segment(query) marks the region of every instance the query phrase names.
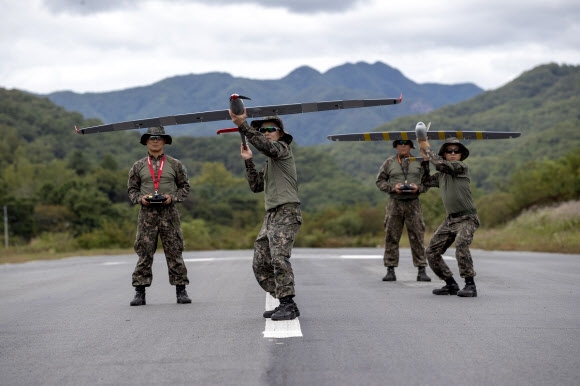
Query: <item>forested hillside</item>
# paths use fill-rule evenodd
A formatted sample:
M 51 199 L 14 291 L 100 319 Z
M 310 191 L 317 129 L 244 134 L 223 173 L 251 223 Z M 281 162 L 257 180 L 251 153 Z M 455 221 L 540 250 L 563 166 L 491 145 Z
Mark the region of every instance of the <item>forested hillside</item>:
M 138 143 L 141 133 L 134 131 L 79 135 L 72 128 L 99 124 L 97 120 L 86 120 L 78 113 L 67 111 L 48 100 L 15 90 L 0 89 L 0 205 L 8 208 L 10 244 L 42 251 L 59 251 L 80 248 L 129 248 L 134 241 L 137 208 L 129 205 L 126 195 L 127 173 L 133 162 L 146 155 L 146 148 Z M 470 100 L 425 114 L 399 118 L 375 129 L 380 130 L 413 130 L 417 121 L 432 122 L 431 129 L 520 131 L 524 134 L 515 140 L 468 142 L 471 154 L 467 162 L 470 166 L 475 196 L 483 227 L 498 227 L 528 208 L 570 200 L 577 200 L 580 196 L 579 113 L 580 67 L 550 64 L 533 69 L 502 88 L 481 94 Z M 385 197 L 375 186 L 374 179 L 383 160 L 394 152 L 390 142 L 362 143 L 329 143 L 324 145 L 310 146 L 294 145 L 305 223 L 296 242 L 298 246 L 372 246 L 381 244 Z M 183 161 L 188 170 L 193 190 L 180 209 L 187 249 L 250 248 L 264 213 L 262 195 L 251 193 L 243 175 L 243 162 L 239 156 L 239 135 L 212 136 L 205 137 L 175 136 L 173 144 L 166 147 L 167 153 Z M 432 230 L 445 215 L 437 189 L 433 189 L 421 197 L 427 227 Z M 299 138 L 304 131 L 293 129 L 292 134 Z M 256 155 L 256 165 L 263 165 L 263 157 Z M 433 140 L 432 146 L 437 149 L 441 143 Z
M 470 148 L 469 162 L 473 182 L 487 193 L 497 188 L 506 189 L 506 185 L 516 168 L 529 167 L 531 161 L 555 160 L 580 147 L 580 67 L 548 64 L 530 70 L 501 88 L 483 93 L 471 99 L 424 114 L 402 117 L 377 127 L 373 131 L 413 130 L 418 121 L 431 122 L 431 130 L 479 130 L 521 132 L 521 137 L 508 140 L 464 141 Z M 343 169 L 367 182 L 374 178 L 381 160 L 393 151 L 390 142 L 356 143 L 330 143 L 328 147 L 334 158 L 341 161 Z M 442 141 L 432 141 L 431 146 L 437 148 L 441 147 Z
M 418 84 L 406 78 L 400 71 L 380 62 L 372 64 L 360 62 L 355 64 L 345 64 L 321 73 L 309 67 L 298 68 L 282 79 L 274 80 L 261 80 L 233 77 L 226 73 L 216 73 L 178 76 L 166 79 L 151 85 L 112 92 L 79 94 L 71 92 L 57 92 L 46 95 L 55 103 L 71 111 L 78 111 L 86 117 L 96 117 L 107 123 L 171 115 L 227 109 L 229 95 L 236 93 L 250 97 L 252 101 L 246 101 L 246 106 L 253 107 L 277 104 L 355 99 L 396 98 L 402 93 L 405 103 L 389 107 L 376 107 L 363 109 L 303 114 L 285 117 L 286 126 L 294 132 L 300 133 L 296 141 L 300 146 L 324 143 L 327 135 L 334 132 L 346 132 L 356 129 L 366 130 L 401 116 L 428 112 L 444 106 L 462 101 L 481 93 L 482 89 L 472 84 L 445 85 L 432 83 Z M 208 122 L 208 123 L 167 127 L 171 134 L 197 136 L 212 135 L 227 122 Z

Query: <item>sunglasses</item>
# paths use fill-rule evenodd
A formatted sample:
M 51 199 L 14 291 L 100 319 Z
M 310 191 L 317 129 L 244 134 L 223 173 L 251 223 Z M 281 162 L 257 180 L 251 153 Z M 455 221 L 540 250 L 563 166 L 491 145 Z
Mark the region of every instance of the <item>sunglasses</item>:
M 461 154 L 461 150 L 459 149 L 446 149 L 445 152 L 446 154 L 450 154 L 454 153 L 457 154 Z
M 411 145 L 412 143 L 412 141 L 410 140 L 397 140 L 396 143 L 396 145 Z
M 149 137 L 149 139 L 155 141 L 155 140 L 159 140 L 159 141 L 163 139 L 161 136 L 155 135 L 153 135 Z
M 272 133 L 280 129 L 274 126 L 268 126 L 266 127 L 261 127 L 258 129 L 260 133 L 265 133 L 267 132 Z

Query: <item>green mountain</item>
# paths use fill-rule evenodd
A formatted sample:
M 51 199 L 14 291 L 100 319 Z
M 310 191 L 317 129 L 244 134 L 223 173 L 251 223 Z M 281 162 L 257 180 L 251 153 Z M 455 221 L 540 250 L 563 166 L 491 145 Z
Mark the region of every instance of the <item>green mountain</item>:
M 9 227 L 12 243 L 23 243 L 47 233 L 72 237 L 82 248 L 90 248 L 131 245 L 135 230 L 135 208 L 128 205 L 126 193 L 127 173 L 133 162 L 146 155 L 146 148 L 139 144 L 140 132 L 134 131 L 79 135 L 74 132 L 74 124 L 83 127 L 99 124 L 100 120 L 87 120 L 80 113 L 67 111 L 46 97 L 39 97 L 21 91 L 0 89 L 0 195 L 9 212 Z M 580 190 L 580 158 L 574 155 L 580 147 L 580 113 L 580 66 L 546 64 L 526 72 L 512 82 L 496 90 L 481 93 L 468 100 L 425 113 L 400 117 L 376 127 L 376 131 L 413 130 L 417 121 L 432 122 L 430 129 L 522 131 L 521 138 L 493 141 L 472 141 L 467 144 L 471 152 L 468 160 L 482 221 L 495 225 L 529 206 L 578 198 Z M 328 234 L 339 239 L 376 234 L 380 227 L 385 196 L 375 187 L 375 177 L 384 159 L 394 153 L 391 142 L 330 142 L 311 146 L 294 144 L 300 187 L 300 197 L 307 220 L 301 241 L 301 246 L 328 246 Z M 263 213 L 261 196 L 249 192 L 240 155 L 238 135 L 211 136 L 204 137 L 180 136 L 165 151 L 186 164 L 193 190 L 181 209 L 185 233 L 190 235 L 196 248 L 249 248 Z M 437 226 L 444 214 L 437 190 L 432 190 L 422 197 L 425 221 L 429 227 Z M 309 131 L 296 129 L 291 132 L 297 139 L 307 135 Z M 70 239 L 51 241 L 54 246 L 67 245 Z M 265 161 L 258 153 L 254 159 L 259 168 Z M 432 147 L 438 149 L 442 142 L 432 141 Z M 251 234 L 247 241 L 239 232 Z M 357 245 L 367 245 L 362 236 Z
M 298 133 L 297 144 L 308 145 L 324 143 L 328 134 L 367 130 L 397 117 L 428 112 L 446 105 L 454 104 L 480 94 L 483 90 L 473 84 L 444 85 L 431 83 L 418 84 L 406 78 L 400 71 L 380 62 L 372 64 L 360 62 L 355 64 L 346 64 L 321 73 L 309 67 L 300 67 L 280 80 L 259 80 L 233 77 L 226 73 L 213 73 L 172 77 L 148 86 L 110 92 L 81 94 L 70 92 L 57 92 L 46 95 L 51 101 L 71 111 L 78 111 L 86 117 L 95 117 L 107 123 L 161 116 L 227 109 L 229 96 L 234 93 L 248 96 L 253 99 L 246 102 L 246 106 L 261 106 L 275 104 L 337 100 L 342 99 L 367 99 L 403 96 L 403 103 L 395 106 L 379 107 L 342 111 L 323 112 L 314 114 L 302 114 L 284 117 L 285 125 L 292 132 Z M 216 130 L 232 124 L 225 121 L 170 127 L 166 128 L 173 135 L 207 136 L 215 135 Z
M 432 122 L 431 130 L 478 130 L 521 131 L 523 136 L 515 139 L 492 141 L 466 141 L 471 150 L 469 161 L 473 166 L 474 179 L 479 186 L 489 190 L 506 180 L 515 168 L 531 160 L 540 158 L 555 159 L 580 146 L 580 133 L 578 129 L 580 98 L 580 66 L 546 64 L 526 72 L 513 81 L 498 89 L 482 93 L 468 100 L 423 114 L 405 116 L 375 127 L 375 131 L 413 130 L 417 121 Z M 45 162 L 52 159 L 65 159 L 76 151 L 80 151 L 86 159 L 97 162 L 108 154 L 113 154 L 121 167 L 129 167 L 143 150 L 137 142 L 141 134 L 135 131 L 81 135 L 74 134 L 73 125 L 81 127 L 98 124 L 98 120 L 85 120 L 79 113 L 70 113 L 50 102 L 49 98 L 40 98 L 15 90 L 11 91 L 0 89 L 0 123 L 3 137 L 0 167 L 10 162 L 11 154 L 24 153 L 31 162 Z M 393 152 L 390 142 L 331 143 L 307 148 L 309 152 L 331 155 L 338 168 L 360 181 L 371 182 L 383 160 Z M 236 135 L 206 137 L 182 137 L 171 146 L 171 152 L 197 171 L 203 162 L 224 162 L 228 169 L 241 176 L 242 168 L 235 144 L 239 140 Z M 309 130 L 295 130 L 291 131 L 297 139 L 307 135 Z M 384 111 L 391 111 L 405 105 L 405 100 L 399 105 L 385 107 Z M 338 76 L 343 67 L 329 71 L 326 75 Z M 441 143 L 433 140 L 432 147 L 439 147 Z M 384 66 L 375 64 L 371 68 L 377 67 L 384 70 Z M 303 116 L 317 117 L 318 113 Z
M 548 64 L 533 68 L 499 89 L 485 92 L 465 101 L 427 113 L 402 117 L 376 127 L 373 131 L 388 131 L 413 130 L 418 121 L 431 122 L 431 130 L 480 130 L 522 132 L 521 137 L 507 140 L 465 141 L 470 150 L 469 164 L 471 168 L 472 180 L 487 192 L 506 183 L 514 170 L 532 160 L 545 159 L 557 159 L 569 152 L 580 148 L 580 114 L 578 108 L 580 104 L 580 66 Z M 345 171 L 368 184 L 373 179 L 384 158 L 393 152 L 391 142 L 348 142 L 327 145 L 329 151 Z M 442 141 L 431 141 L 432 148 L 439 149 Z

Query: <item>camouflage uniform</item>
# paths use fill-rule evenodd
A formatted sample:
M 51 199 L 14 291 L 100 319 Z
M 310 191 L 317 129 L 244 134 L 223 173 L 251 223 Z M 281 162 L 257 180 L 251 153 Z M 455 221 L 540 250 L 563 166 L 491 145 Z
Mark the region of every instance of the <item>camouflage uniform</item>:
M 473 262 L 469 248 L 476 230 L 480 224 L 471 195 L 468 165 L 460 161 L 448 161 L 427 147 L 426 152 L 438 172 L 430 177 L 429 172 L 429 164 L 424 166 L 426 172 L 423 176 L 422 183 L 427 186 L 440 188 L 443 202 L 447 212 L 447 217 L 435 232 L 426 250 L 426 255 L 430 266 L 434 273 L 442 280 L 447 280 L 453 276 L 451 271 L 441 256 L 455 241 L 456 257 L 461 278 L 472 278 L 476 276 L 473 266 Z
M 290 144 L 292 140 L 292 136 L 286 132 L 277 142 L 270 142 L 265 136 L 258 132 L 254 120 L 251 127 L 246 121 L 238 128 L 253 146 L 268 157 L 264 168 L 258 173 L 252 159 L 245 160 L 246 174 L 252 192 L 265 192 L 265 208 L 267 212 L 264 219 L 263 224 L 254 244 L 253 270 L 257 281 L 262 288 L 276 298 L 281 298 L 295 295 L 295 287 L 293 270 L 290 262 L 291 252 L 295 238 L 302 223 L 302 217 L 298 195 L 297 178 L 294 159 Z
M 385 246 L 383 262 L 385 267 L 397 267 L 399 262 L 399 244 L 404 225 L 406 225 L 410 243 L 414 267 L 426 267 L 427 263 L 425 255 L 424 240 L 425 226 L 422 214 L 422 209 L 418 194 L 426 192 L 428 188 L 421 184 L 421 178 L 424 170 L 416 160 L 410 162 L 408 174 L 405 179 L 398 156 L 394 156 L 387 159 L 383 164 L 377 176 L 376 185 L 382 191 L 389 194 L 384 222 L 385 234 Z M 418 193 L 408 193 L 398 194 L 395 190 L 395 186 L 399 183 L 403 183 L 406 181 L 418 185 Z
M 184 245 L 179 216 L 175 203 L 183 201 L 188 195 L 190 188 L 185 167 L 177 159 L 167 156 L 159 187 L 159 193 L 169 195 L 173 201 L 168 205 L 157 204 L 159 205 L 141 206 L 138 218 L 138 226 L 134 248 L 139 258 L 132 277 L 132 286 L 150 287 L 152 280 L 152 267 L 154 254 L 157 248 L 158 237 L 161 239 L 168 267 L 170 285 L 185 285 L 189 284 L 186 267 L 182 257 Z M 141 203 L 141 199 L 144 195 L 153 193 L 153 184 L 148 165 L 148 156 L 134 163 L 129 173 L 128 186 L 128 193 L 130 201 L 134 204 Z M 151 157 L 153 166 L 156 173 L 161 157 Z

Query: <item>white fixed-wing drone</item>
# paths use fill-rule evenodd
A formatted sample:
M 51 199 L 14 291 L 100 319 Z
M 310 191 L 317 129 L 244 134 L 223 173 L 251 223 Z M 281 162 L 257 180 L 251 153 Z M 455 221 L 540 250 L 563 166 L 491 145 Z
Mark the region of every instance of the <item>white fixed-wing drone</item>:
M 426 126 L 423 122 L 418 122 L 414 131 L 371 132 L 361 133 L 341 134 L 331 135 L 326 138 L 332 141 L 384 141 L 407 140 L 444 140 L 453 136 L 459 140 L 475 140 L 504 139 L 515 138 L 521 136 L 521 132 L 477 131 L 429 131 L 430 123 Z

